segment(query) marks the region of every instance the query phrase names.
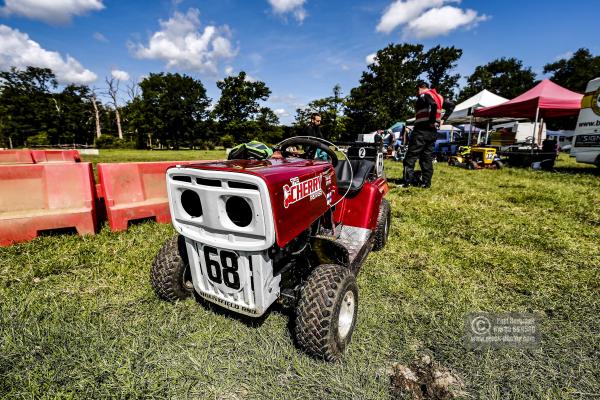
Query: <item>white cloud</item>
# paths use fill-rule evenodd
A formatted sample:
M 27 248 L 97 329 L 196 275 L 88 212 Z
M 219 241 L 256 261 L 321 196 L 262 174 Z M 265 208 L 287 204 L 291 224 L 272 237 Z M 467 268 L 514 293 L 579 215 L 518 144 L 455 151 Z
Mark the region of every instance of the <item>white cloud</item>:
M 111 72 L 112 77 L 118 80 L 123 81 L 128 81 L 130 77 L 128 73 L 125 71 L 120 70 L 116 69 L 113 69 Z
M 231 33 L 227 26 L 218 27 L 208 24 L 201 33 L 200 29 L 201 25 L 199 15 L 199 10 L 191 8 L 185 14 L 177 12 L 167 21 L 159 20 L 161 29 L 152 35 L 147 46 L 140 44 L 130 45 L 135 56 L 142 59 L 156 59 L 166 61 L 166 68 L 178 68 L 186 70 L 216 74 L 218 69 L 218 64 L 220 60 L 234 57 L 237 53 L 237 49 L 234 49 L 230 41 Z
M 376 30 L 379 32 L 389 33 L 397 27 L 406 23 L 416 18 L 426 10 L 432 7 L 437 7 L 443 5 L 446 0 L 396 0 L 388 7 L 382 16 Z
M 32 19 L 39 20 L 52 24 L 64 24 L 70 22 L 73 16 L 77 16 L 85 14 L 92 11 L 98 11 L 104 9 L 103 0 L 5 0 L 5 6 L 0 9 L 0 15 L 17 15 Z
M 234 70 L 232 66 L 226 66 L 224 70 L 225 74 L 228 76 L 232 75 L 232 74 Z
M 387 8 L 381 18 L 376 30 L 380 32 L 389 33 L 398 27 L 403 25 L 403 35 L 405 38 L 412 37 L 420 39 L 433 37 L 446 34 L 460 27 L 471 28 L 481 22 L 490 18 L 485 15 L 479 15 L 477 11 L 470 9 L 464 10 L 460 8 L 451 6 L 443 5 L 449 3 L 460 3 L 460 0 L 396 0 Z
M 288 107 L 296 108 L 301 106 L 303 105 L 295 95 L 291 94 L 280 96 L 282 95 L 273 95 L 269 97 L 268 101 L 271 103 L 282 104 Z
M 405 35 L 420 39 L 433 37 L 441 35 L 445 35 L 454 30 L 463 26 L 469 28 L 476 26 L 480 22 L 489 19 L 484 15 L 480 15 L 475 11 L 470 9 L 464 10 L 450 6 L 443 6 L 445 7 L 431 9 L 409 23 L 405 31 Z
M 288 111 L 286 109 L 282 108 L 277 108 L 273 110 L 275 114 L 279 117 L 286 117 L 290 115 Z
M 367 65 L 375 64 L 377 63 L 376 58 L 376 53 L 371 53 L 373 54 L 370 54 L 365 57 L 365 61 Z
M 252 83 L 256 82 L 257 80 L 256 78 L 248 74 L 246 74 L 245 77 L 245 81 Z
M 98 41 L 103 43 L 107 43 L 109 42 L 107 38 L 101 33 L 100 32 L 96 32 L 93 34 L 93 38 Z
M 268 0 L 272 7 L 274 13 L 281 15 L 291 13 L 297 21 L 301 23 L 306 18 L 307 14 L 303 6 L 306 0 Z
M 83 84 L 90 83 L 96 80 L 97 75 L 91 71 L 85 68 L 74 58 L 68 55 L 64 58 L 57 52 L 43 49 L 38 43 L 30 39 L 28 35 L 5 25 L 0 25 L 0 68 L 5 69 L 12 67 L 22 68 L 30 66 L 49 68 L 54 72 L 59 82 L 67 84 L 72 83 Z

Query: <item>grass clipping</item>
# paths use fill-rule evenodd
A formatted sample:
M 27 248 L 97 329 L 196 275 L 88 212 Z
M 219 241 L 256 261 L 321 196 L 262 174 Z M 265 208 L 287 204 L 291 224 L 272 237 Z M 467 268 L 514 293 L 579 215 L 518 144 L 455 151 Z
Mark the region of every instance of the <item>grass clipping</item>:
M 461 379 L 446 368 L 433 361 L 429 356 L 425 355 L 415 360 L 408 366 L 397 363 L 392 364 L 386 371 L 390 378 L 390 390 L 393 399 L 405 399 L 407 395 L 414 400 L 447 400 L 467 397 L 467 393 L 463 390 L 465 385 Z

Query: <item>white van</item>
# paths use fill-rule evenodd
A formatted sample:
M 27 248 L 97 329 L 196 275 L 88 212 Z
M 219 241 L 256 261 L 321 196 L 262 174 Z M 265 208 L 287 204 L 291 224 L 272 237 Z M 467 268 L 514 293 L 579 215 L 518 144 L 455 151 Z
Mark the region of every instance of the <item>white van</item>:
M 600 168 L 600 77 L 590 81 L 587 86 L 585 95 L 582 100 L 582 106 L 579 115 L 570 153 L 571 157 L 575 157 L 577 162 L 594 164 Z

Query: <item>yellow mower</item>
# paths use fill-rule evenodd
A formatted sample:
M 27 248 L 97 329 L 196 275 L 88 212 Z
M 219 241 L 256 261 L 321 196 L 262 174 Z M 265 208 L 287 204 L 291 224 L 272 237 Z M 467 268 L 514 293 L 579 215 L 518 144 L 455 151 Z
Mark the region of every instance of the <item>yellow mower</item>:
M 497 154 L 495 148 L 475 146 L 461 146 L 458 150 L 457 154 L 450 157 L 447 163 L 452 166 L 458 166 L 470 169 L 480 169 L 484 168 L 501 169 L 503 164 Z

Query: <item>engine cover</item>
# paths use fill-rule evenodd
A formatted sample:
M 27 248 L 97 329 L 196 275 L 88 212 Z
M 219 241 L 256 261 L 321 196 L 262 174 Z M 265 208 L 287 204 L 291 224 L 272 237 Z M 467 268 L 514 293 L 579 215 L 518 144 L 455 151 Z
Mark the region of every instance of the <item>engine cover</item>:
M 258 198 L 251 203 L 255 214 L 261 214 L 260 218 L 267 226 L 257 234 L 266 238 L 269 228 L 274 230 L 274 241 L 279 247 L 283 247 L 305 230 L 328 210 L 335 199 L 337 190 L 337 182 L 334 169 L 329 162 L 291 158 L 276 158 L 267 160 L 235 160 L 203 163 L 169 169 L 167 173 L 171 208 L 174 224 L 177 228 L 176 220 L 190 220 L 178 205 L 180 195 L 173 187 L 186 187 L 193 190 L 199 190 L 200 195 L 212 190 L 221 191 L 219 195 L 202 202 L 203 215 L 217 215 L 218 204 L 214 203 L 238 190 L 238 186 L 227 183 L 211 183 L 212 188 L 202 184 L 204 178 L 223 181 L 248 182 L 254 185 L 258 190 Z M 172 178 L 179 175 L 193 176 L 190 186 Z M 220 226 L 218 234 L 225 233 L 227 227 L 232 228 L 232 235 L 240 231 L 236 226 L 225 224 Z M 267 248 L 274 243 L 263 242 L 261 246 L 246 249 L 255 250 Z M 252 235 L 252 229 L 246 229 L 244 233 Z M 186 232 L 180 232 L 186 237 Z

